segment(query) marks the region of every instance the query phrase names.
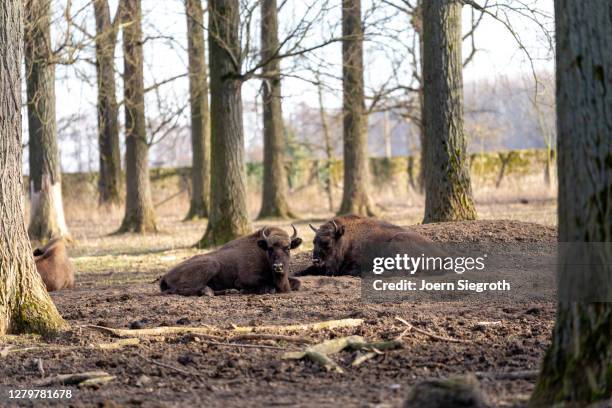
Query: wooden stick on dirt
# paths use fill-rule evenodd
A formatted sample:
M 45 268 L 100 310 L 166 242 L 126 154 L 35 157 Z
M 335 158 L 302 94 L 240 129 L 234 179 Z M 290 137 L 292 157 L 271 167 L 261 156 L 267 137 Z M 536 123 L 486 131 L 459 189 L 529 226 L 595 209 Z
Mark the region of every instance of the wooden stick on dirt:
M 231 342 L 242 340 L 273 340 L 286 342 L 291 343 L 298 343 L 305 344 L 314 342 L 312 339 L 304 337 L 297 337 L 293 336 L 279 335 L 260 333 L 246 333 L 231 337 L 227 340 Z
M 184 327 L 180 326 L 176 327 L 159 327 L 144 329 L 126 329 L 112 328 L 94 325 L 85 325 L 84 327 L 117 337 L 124 338 L 128 338 L 154 336 L 159 336 L 173 334 L 195 334 L 205 338 L 217 341 L 222 340 L 222 338 L 209 334 L 215 331 L 215 329 L 208 327 Z
M 62 351 L 86 348 L 91 348 L 105 350 L 117 350 L 129 346 L 137 346 L 141 341 L 137 338 L 128 338 L 126 339 L 121 339 L 115 342 L 93 344 L 84 346 L 76 345 L 66 345 L 44 344 L 22 348 L 13 348 L 10 346 L 5 348 L 0 351 L 0 358 L 5 358 L 10 354 L 24 352 L 43 350 L 55 350 Z
M 228 347 L 256 348 L 265 349 L 280 350 L 284 351 L 288 348 L 283 347 L 268 345 L 249 344 L 239 343 L 230 343 L 211 341 L 204 342 L 209 345 L 223 346 Z
M 288 325 L 250 326 L 241 327 L 239 326 L 235 326 L 232 331 L 240 333 L 256 333 L 267 332 L 282 333 L 298 331 L 321 331 L 327 329 L 331 329 L 351 327 L 357 327 L 363 324 L 363 319 L 352 319 L 333 320 L 320 322 Z
M 111 328 L 93 325 L 86 325 L 82 327 L 95 330 L 118 337 L 131 337 L 158 336 L 172 334 L 185 334 L 189 333 L 199 335 L 214 341 L 221 341 L 224 339 L 210 333 L 218 333 L 222 332 L 237 333 L 283 333 L 298 331 L 319 331 L 327 329 L 343 328 L 348 327 L 356 327 L 363 324 L 363 319 L 343 319 L 303 324 L 258 326 L 236 326 L 229 330 L 207 326 L 203 327 L 193 327 L 177 326 L 159 327 L 143 329 L 127 329 Z
M 327 355 L 336 353 L 347 348 L 353 350 L 367 351 L 367 353 L 358 355 L 351 365 L 356 366 L 374 357 L 375 355 L 382 354 L 382 350 L 389 350 L 402 347 L 403 343 L 396 339 L 388 341 L 370 342 L 366 342 L 363 337 L 354 335 L 327 340 L 309 347 L 302 351 L 294 352 L 290 352 L 283 354 L 282 359 L 298 359 L 307 358 L 321 365 L 328 371 L 332 370 L 340 373 L 344 373 L 343 369 L 331 359 Z
M 434 339 L 442 341 L 457 343 L 472 343 L 472 340 L 466 340 L 447 337 L 438 335 L 416 327 L 405 320 L 401 318 L 396 316 L 395 319 L 403 323 L 410 329 Z
M 38 387 L 43 387 L 55 385 L 75 385 L 83 383 L 85 381 L 103 377 L 112 377 L 107 373 L 103 371 L 93 371 L 87 372 L 73 374 L 69 374 L 59 375 L 49 378 L 40 381 L 36 383 Z

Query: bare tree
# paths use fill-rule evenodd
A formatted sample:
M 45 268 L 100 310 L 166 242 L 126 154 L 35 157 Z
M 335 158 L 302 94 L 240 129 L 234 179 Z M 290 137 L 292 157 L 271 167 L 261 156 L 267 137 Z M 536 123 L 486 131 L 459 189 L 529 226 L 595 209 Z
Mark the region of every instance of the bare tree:
M 240 13 L 238 0 L 209 0 L 209 46 L 211 105 L 211 174 L 212 178 L 211 189 L 211 208 L 207 230 L 197 246 L 203 247 L 219 245 L 250 232 L 252 228 L 248 215 L 246 204 L 246 180 L 244 156 L 244 143 L 241 90 L 242 82 L 238 74 L 240 67 L 237 57 L 241 52 L 239 33 Z
M 262 69 L 263 85 L 263 112 L 264 144 L 263 187 L 262 203 L 259 218 L 275 217 L 280 218 L 289 218 L 294 216 L 290 210 L 287 201 L 287 182 L 284 159 L 284 129 L 281 102 L 281 83 L 280 60 L 273 58 L 279 47 L 278 30 L 278 9 L 276 0 L 261 0 L 261 52 L 263 61 L 269 61 Z
M 351 213 L 361 215 L 374 215 L 374 208 L 368 193 L 369 186 L 366 123 L 363 71 L 363 35 L 361 15 L 361 0 L 343 0 L 342 4 L 343 54 L 343 127 L 344 149 L 344 182 L 343 197 L 339 212 L 341 214 Z
M 611 334 L 612 314 L 612 272 L 610 246 L 612 239 L 612 141 L 610 135 L 610 113 L 612 109 L 612 98 L 607 90 L 611 81 L 612 51 L 609 46 L 612 30 L 610 23 L 610 2 L 606 0 L 581 1 L 577 0 L 555 0 L 556 30 L 556 61 L 558 150 L 559 208 L 559 241 L 569 243 L 571 247 L 559 253 L 557 315 L 551 343 L 544 359 L 543 367 L 530 403 L 533 407 L 552 406 L 595 406 L 595 402 L 609 398 L 612 393 L 612 338 Z M 601 250 L 584 251 L 585 243 L 605 243 Z M 576 267 L 584 260 L 594 264 L 588 269 Z
M 426 197 L 424 223 L 476 219 L 476 214 L 472 193 L 467 156 L 467 145 L 464 133 L 463 110 L 463 86 L 462 73 L 463 63 L 461 55 L 461 13 L 462 3 L 458 0 L 430 0 L 423 3 L 423 35 L 424 39 L 423 56 L 424 107 L 423 115 L 424 125 L 424 164 Z
M 97 109 L 98 113 L 99 172 L 99 178 L 98 187 L 100 204 L 118 205 L 120 201 L 121 169 L 121 157 L 119 143 L 119 124 L 118 117 L 119 109 L 116 96 L 115 67 L 114 60 L 121 11 L 118 9 L 113 20 L 111 20 L 109 5 L 107 0 L 93 0 L 96 25 L 96 60 L 98 95 Z
M 189 69 L 190 104 L 191 109 L 192 183 L 190 206 L 186 219 L 208 218 L 210 180 L 210 121 L 208 97 L 208 76 L 205 55 L 205 48 L 202 0 L 186 0 L 187 33 L 188 41 Z
M 0 202 L 0 281 L 0 336 L 9 333 L 23 333 L 27 332 L 46 333 L 58 330 L 64 323 L 47 292 L 34 263 L 31 246 L 27 236 L 23 203 L 22 152 L 21 139 L 21 85 L 20 70 L 22 54 L 22 0 L 5 0 L 0 3 L 0 59 L 3 64 L 0 74 L 0 139 L 0 183 L 1 187 Z
M 24 4 L 25 10 L 25 22 L 24 35 L 29 135 L 30 197 L 31 201 L 30 222 L 28 230 L 31 239 L 46 240 L 52 237 L 69 235 L 65 220 L 62 199 L 60 163 L 57 142 L 55 102 L 55 69 L 51 39 L 51 0 L 26 0 Z
M 148 157 L 148 148 L 145 119 L 143 64 L 143 44 L 141 22 L 142 16 L 140 0 L 124 0 L 123 11 L 124 97 L 126 141 L 126 205 L 124 219 L 118 232 L 136 232 L 140 233 L 157 231 L 156 222 L 150 187 Z

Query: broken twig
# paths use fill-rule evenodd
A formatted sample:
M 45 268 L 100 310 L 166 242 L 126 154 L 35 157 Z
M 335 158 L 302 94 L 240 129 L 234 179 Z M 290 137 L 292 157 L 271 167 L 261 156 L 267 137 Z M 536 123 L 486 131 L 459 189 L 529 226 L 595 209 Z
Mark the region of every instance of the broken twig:
M 44 387 L 56 385 L 78 385 L 88 380 L 104 377 L 112 377 L 107 373 L 103 371 L 90 371 L 92 372 L 87 372 L 72 374 L 67 374 L 59 375 L 42 380 L 36 383 L 38 387 Z M 107 382 L 111 380 L 105 381 Z
M 442 341 L 457 343 L 471 343 L 471 340 L 466 340 L 447 337 L 438 335 L 416 327 L 405 320 L 401 318 L 396 316 L 395 319 L 403 323 L 410 329 L 434 339 Z

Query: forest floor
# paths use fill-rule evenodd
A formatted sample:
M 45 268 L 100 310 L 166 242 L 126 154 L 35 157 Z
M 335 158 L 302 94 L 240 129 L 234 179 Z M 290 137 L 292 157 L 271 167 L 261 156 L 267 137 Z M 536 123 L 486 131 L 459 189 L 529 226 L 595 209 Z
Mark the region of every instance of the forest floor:
M 411 385 L 423 379 L 478 372 L 482 388 L 493 406 L 524 407 L 536 381 L 532 375 L 512 380 L 497 378 L 500 372 L 536 371 L 547 346 L 555 315 L 554 301 L 495 302 L 479 303 L 468 301 L 410 303 L 369 303 L 361 300 L 360 279 L 349 277 L 304 277 L 301 290 L 287 294 L 198 297 L 161 296 L 155 279 L 179 261 L 200 252 L 192 247 L 204 231 L 205 221 L 181 222 L 178 216 L 160 216 L 161 233 L 154 235 L 109 235 L 119 222 L 114 216 L 98 217 L 69 224 L 76 243 L 69 249 L 78 270 L 76 289 L 52 293 L 52 298 L 71 329 L 57 337 L 43 339 L 29 336 L 0 338 L 0 406 L 89 406 L 112 407 L 218 406 L 229 407 L 260 406 L 362 406 L 393 407 L 401 404 Z M 354 353 L 344 351 L 332 356 L 345 370 L 344 374 L 328 372 L 311 361 L 281 360 L 279 347 L 293 351 L 301 346 L 276 340 L 240 341 L 248 344 L 273 346 L 269 349 L 211 344 L 204 336 L 181 334 L 141 338 L 139 345 L 106 351 L 91 346 L 116 341 L 112 336 L 83 327 L 89 325 L 123 328 L 170 326 L 212 326 L 230 330 L 232 325 L 251 326 L 317 322 L 334 319 L 357 318 L 365 320 L 359 327 L 297 333 L 315 342 L 346 335 L 358 334 L 369 340 L 392 339 L 406 330 L 396 316 L 425 331 L 467 341 L 458 343 L 440 341 L 412 330 L 403 336 L 404 347 L 378 356 L 354 368 L 349 367 Z M 438 241 L 493 241 L 503 244 L 517 241 L 538 243 L 534 251 L 548 251 L 556 242 L 555 202 L 546 200 L 526 203 L 512 202 L 479 205 L 480 222 L 413 226 L 415 230 Z M 95 387 L 53 386 L 74 391 L 71 400 L 9 400 L 7 390 L 34 388 L 43 377 L 100 370 L 116 377 L 109 383 Z M 293 271 L 309 266 L 312 234 L 307 222 L 321 223 L 328 215 L 323 214 L 295 223 L 305 243 L 292 259 Z M 388 208 L 382 218 L 404 226 L 417 224 L 421 209 L 402 208 Z M 482 327 L 482 321 L 501 323 Z M 286 222 L 274 222 L 278 225 L 289 227 Z

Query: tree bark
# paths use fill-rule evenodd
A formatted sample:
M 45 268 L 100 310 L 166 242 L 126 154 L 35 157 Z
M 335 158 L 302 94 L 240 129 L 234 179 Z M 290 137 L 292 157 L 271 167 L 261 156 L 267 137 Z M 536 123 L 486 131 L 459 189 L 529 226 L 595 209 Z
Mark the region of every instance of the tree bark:
M 317 73 L 317 87 L 318 95 L 319 111 L 323 134 L 324 142 L 324 147 L 326 156 L 325 167 L 325 173 L 324 186 L 328 201 L 328 207 L 329 211 L 334 211 L 332 184 L 332 163 L 334 155 L 327 114 L 324 106 L 323 89 L 322 83 L 320 81 Z
M 422 114 L 424 123 L 424 157 L 425 189 L 426 197 L 424 223 L 476 219 L 476 212 L 473 200 L 467 156 L 467 145 L 464 133 L 463 114 L 463 89 L 461 45 L 461 14 L 462 2 L 455 0 L 428 0 L 423 3 L 423 53 L 424 110 Z
M 423 61 L 424 48 L 423 29 L 423 0 L 417 0 L 411 20 L 411 24 L 418 38 L 419 50 L 419 57 L 417 65 L 414 69 L 418 69 L 419 84 L 418 91 L 419 112 L 420 116 L 417 123 L 418 135 L 420 143 L 420 163 L 418 177 L 418 190 L 421 195 L 424 191 L 425 185 L 425 171 L 423 163 L 425 162 L 424 147 L 424 135 L 425 133 L 423 119 L 424 106 Z
M 65 220 L 62 200 L 61 175 L 56 129 L 55 96 L 55 68 L 52 59 L 50 30 L 51 16 L 51 0 L 25 0 L 25 23 L 24 32 L 29 138 L 30 196 L 31 201 L 30 220 L 28 231 L 31 239 L 44 241 L 56 236 L 69 236 L 68 229 Z
M 211 192 L 211 209 L 206 232 L 197 245 L 201 247 L 206 247 L 219 245 L 246 234 L 252 230 L 246 206 L 246 171 L 244 159 L 244 142 L 241 91 L 242 82 L 239 73 L 240 66 L 239 13 L 239 0 L 209 0 L 209 51 L 211 91 L 211 173 L 212 177 Z
M 612 104 L 612 96 L 610 92 L 612 57 L 609 40 L 612 36 L 612 26 L 610 22 L 610 2 L 606 0 L 581 1 L 577 0 L 555 0 L 556 45 L 557 121 L 559 242 L 573 243 L 570 249 L 578 243 L 607 243 L 607 248 L 600 254 L 603 267 L 577 271 L 575 258 L 566 251 L 561 251 L 558 272 L 558 298 L 557 317 L 551 344 L 544 359 L 543 366 L 530 403 L 534 407 L 559 405 L 584 406 L 612 396 L 612 311 L 610 279 L 612 272 L 609 244 L 612 240 L 612 139 L 610 135 Z
M 191 115 L 192 170 L 191 172 L 192 186 L 190 205 L 186 220 L 204 218 L 208 217 L 210 181 L 210 121 L 208 97 L 208 76 L 205 55 L 205 49 L 202 0 L 185 0 L 186 10 L 188 46 L 189 68 L 189 80 Z
M 125 0 L 123 4 L 123 19 L 124 23 L 123 34 L 124 74 L 124 99 L 126 138 L 126 204 L 125 215 L 119 232 L 134 232 L 141 233 L 157 231 L 155 215 L 151 195 L 148 161 L 148 144 L 146 136 L 145 119 L 144 92 L 142 36 L 141 19 L 141 0 Z
M 32 253 L 32 249 L 27 235 L 23 205 L 22 153 L 21 138 L 21 83 L 20 72 L 22 53 L 22 0 L 5 0 L 0 3 L 0 60 L 4 63 L 0 73 L 0 142 L 0 221 L 1 229 L 0 236 L 0 314 L 0 334 L 34 332 L 43 334 L 55 331 L 63 327 L 64 323 L 48 294 L 36 268 Z
M 342 43 L 343 63 L 343 127 L 344 149 L 344 182 L 343 197 L 339 214 L 375 215 L 374 208 L 368 193 L 369 185 L 367 146 L 367 116 L 365 112 L 363 68 L 363 34 L 361 18 L 361 0 L 342 0 L 342 27 L 344 39 Z
M 286 197 L 287 185 L 286 171 L 284 165 L 284 132 L 281 101 L 281 81 L 279 60 L 274 57 L 279 47 L 277 13 L 277 0 L 262 0 L 261 7 L 261 37 L 262 49 L 261 56 L 263 61 L 270 61 L 262 68 L 263 82 L 263 112 L 264 146 L 263 186 L 262 205 L 258 218 L 290 218 L 294 216 L 289 208 Z
M 116 205 L 120 203 L 121 168 L 121 159 L 119 141 L 119 127 L 118 118 L 119 110 L 116 95 L 116 88 L 114 60 L 117 37 L 117 31 L 111 20 L 108 0 L 93 0 L 96 25 L 96 60 L 98 95 L 97 105 L 98 121 L 99 165 L 99 179 L 98 183 L 99 201 L 100 205 Z

